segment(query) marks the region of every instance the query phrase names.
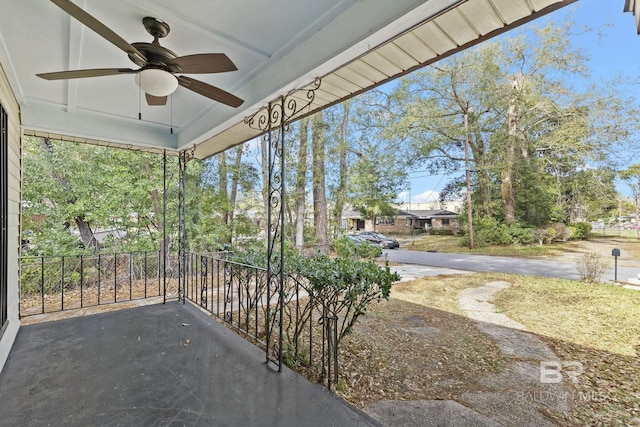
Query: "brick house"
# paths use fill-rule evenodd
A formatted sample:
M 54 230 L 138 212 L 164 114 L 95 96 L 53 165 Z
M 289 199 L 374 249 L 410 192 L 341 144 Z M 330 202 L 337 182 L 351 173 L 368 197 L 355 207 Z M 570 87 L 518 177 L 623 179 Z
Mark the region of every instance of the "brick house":
M 372 219 L 364 219 L 360 212 L 348 210 L 343 213 L 342 220 L 342 228 L 350 231 L 367 230 L 371 231 L 375 230 L 381 233 L 396 234 L 408 234 L 417 231 L 430 231 L 436 229 L 452 229 L 458 226 L 457 218 L 458 214 L 451 211 L 440 209 L 432 209 L 428 210 L 398 210 L 395 216 L 382 216 L 376 217 L 375 224 L 375 228 Z

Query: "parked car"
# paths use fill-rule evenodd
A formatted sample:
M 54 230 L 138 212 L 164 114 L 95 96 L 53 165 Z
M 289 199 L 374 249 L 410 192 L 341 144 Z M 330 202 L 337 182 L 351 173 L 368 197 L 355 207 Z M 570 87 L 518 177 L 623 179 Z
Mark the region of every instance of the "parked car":
M 382 234 L 376 232 L 370 231 L 362 231 L 357 235 L 370 241 L 375 244 L 387 249 L 394 249 L 400 246 L 398 241 L 387 237 Z
M 358 235 L 352 234 L 346 234 L 346 238 L 350 240 L 354 245 L 358 246 L 367 240 Z

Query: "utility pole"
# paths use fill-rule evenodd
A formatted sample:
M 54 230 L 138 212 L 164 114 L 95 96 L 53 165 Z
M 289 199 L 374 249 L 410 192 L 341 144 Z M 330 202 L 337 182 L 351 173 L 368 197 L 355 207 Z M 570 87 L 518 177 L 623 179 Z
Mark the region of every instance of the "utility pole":
M 469 153 L 469 136 L 470 138 L 468 117 L 469 109 L 467 103 L 467 108 L 464 114 L 465 140 L 465 145 L 464 149 L 465 153 L 466 188 L 466 204 L 468 224 L 468 233 L 469 249 L 474 249 L 472 215 L 471 189 L 470 176 Z

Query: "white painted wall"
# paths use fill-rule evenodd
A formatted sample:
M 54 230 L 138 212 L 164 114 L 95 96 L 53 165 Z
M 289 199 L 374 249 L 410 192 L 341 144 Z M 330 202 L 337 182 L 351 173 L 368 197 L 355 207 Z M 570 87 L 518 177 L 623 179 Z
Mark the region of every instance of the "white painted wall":
M 19 271 L 20 241 L 21 195 L 22 152 L 20 119 L 19 108 L 12 90 L 0 63 L 0 103 L 7 113 L 9 126 L 8 133 L 9 138 L 8 155 L 8 167 L 9 177 L 8 186 L 9 204 L 8 211 L 9 215 L 8 224 L 8 268 L 8 321 L 7 328 L 0 339 L 0 371 L 5 363 L 18 331 L 20 325 L 19 312 Z

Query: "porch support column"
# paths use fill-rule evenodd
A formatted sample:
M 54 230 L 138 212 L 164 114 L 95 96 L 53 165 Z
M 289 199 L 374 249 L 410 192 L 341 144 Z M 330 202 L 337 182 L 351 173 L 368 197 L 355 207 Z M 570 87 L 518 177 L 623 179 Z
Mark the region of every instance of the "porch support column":
M 179 154 L 179 159 L 178 163 L 179 169 L 179 183 L 178 218 L 179 225 L 178 238 L 178 301 L 182 300 L 183 304 L 185 303 L 187 281 L 188 261 L 188 251 L 186 223 L 186 195 L 187 173 L 187 164 L 190 157 L 188 151 L 184 151 Z
M 304 116 L 304 109 L 311 105 L 315 97 L 315 91 L 321 86 L 318 78 L 309 88 L 293 91 L 271 102 L 252 116 L 245 119 L 245 123 L 251 127 L 262 131 L 268 147 L 267 160 L 267 240 L 267 305 L 265 324 L 266 336 L 266 361 L 275 363 L 281 373 L 283 364 L 283 324 L 285 288 L 284 253 L 285 241 L 285 136 L 289 123 Z
M 167 262 L 167 194 L 167 154 L 165 149 L 163 152 L 163 232 L 163 237 L 162 258 L 163 280 L 163 303 L 166 303 L 167 281 L 166 274 L 167 276 L 167 270 L 166 266 Z

